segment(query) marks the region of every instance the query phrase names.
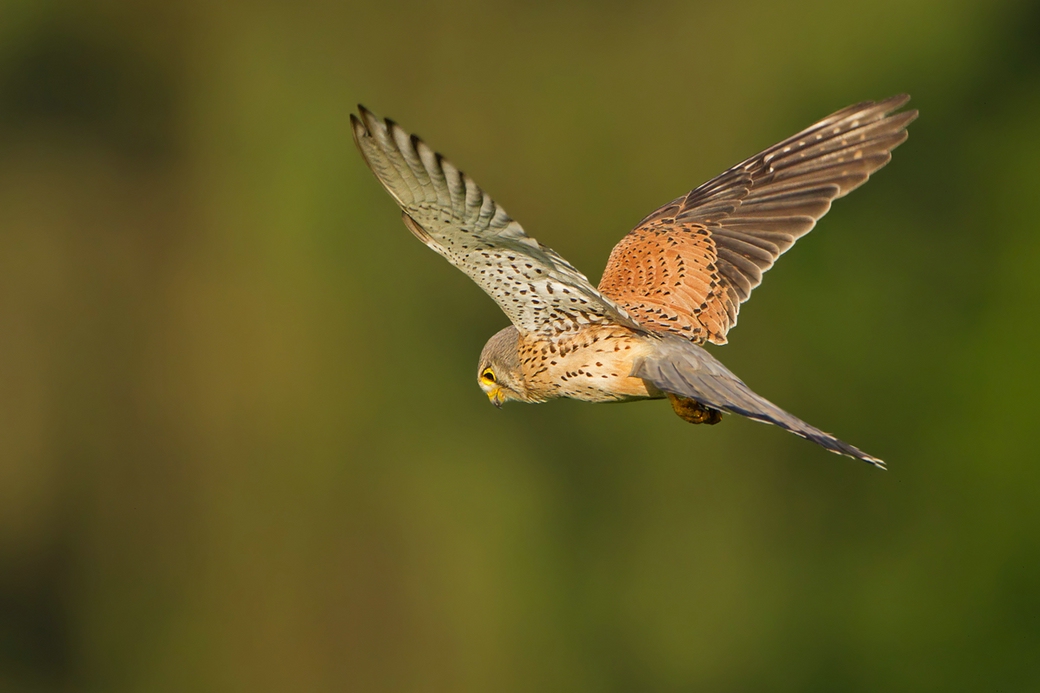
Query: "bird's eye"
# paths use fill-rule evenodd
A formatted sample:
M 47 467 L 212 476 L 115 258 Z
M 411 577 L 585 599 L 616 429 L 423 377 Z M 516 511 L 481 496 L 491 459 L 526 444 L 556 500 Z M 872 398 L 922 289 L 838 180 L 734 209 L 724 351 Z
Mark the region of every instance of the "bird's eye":
M 491 369 L 487 369 L 483 371 L 483 372 L 481 377 L 489 382 L 494 383 L 496 382 L 496 378 L 494 373 Z

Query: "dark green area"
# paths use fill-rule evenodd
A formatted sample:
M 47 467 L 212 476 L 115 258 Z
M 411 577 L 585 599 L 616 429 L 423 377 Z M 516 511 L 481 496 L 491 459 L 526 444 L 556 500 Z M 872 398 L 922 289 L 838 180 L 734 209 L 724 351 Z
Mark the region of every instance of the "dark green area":
M 7 691 L 798 691 L 1040 691 L 1040 457 L 1036 451 L 1040 365 L 1040 13 L 1032 2 L 718 3 L 79 3 L 10 1 L 0 4 L 0 689 Z M 357 101 L 417 132 L 469 173 L 536 237 L 597 278 L 612 245 L 648 211 L 847 103 L 906 91 L 922 114 L 891 164 L 834 210 L 767 275 L 717 356 L 765 397 L 890 463 L 885 474 L 774 429 L 730 417 L 714 428 L 686 425 L 662 402 L 600 407 L 573 402 L 494 409 L 476 387 L 476 356 L 506 319 L 468 279 L 414 240 L 352 147 L 347 116 Z

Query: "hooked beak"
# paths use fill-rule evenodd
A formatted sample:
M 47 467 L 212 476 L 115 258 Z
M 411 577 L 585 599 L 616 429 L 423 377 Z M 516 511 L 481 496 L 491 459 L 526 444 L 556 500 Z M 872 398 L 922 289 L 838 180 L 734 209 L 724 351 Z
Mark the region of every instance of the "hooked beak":
M 501 387 L 497 387 L 487 392 L 488 397 L 490 402 L 500 409 L 504 401 L 504 396 Z

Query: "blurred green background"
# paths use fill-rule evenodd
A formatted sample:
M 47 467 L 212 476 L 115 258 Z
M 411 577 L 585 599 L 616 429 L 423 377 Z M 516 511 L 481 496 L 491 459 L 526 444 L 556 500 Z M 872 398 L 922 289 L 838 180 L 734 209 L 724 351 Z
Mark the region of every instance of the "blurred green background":
M 288 3 L 0 1 L 0 691 L 1040 691 L 1040 461 L 1037 452 L 1040 326 L 1040 10 L 1035 2 L 711 3 L 476 2 Z M 662 402 L 600 407 L 568 401 L 495 410 L 475 385 L 476 359 L 486 338 L 506 323 L 491 299 L 412 237 L 352 146 L 347 116 L 357 101 L 417 132 L 469 173 L 530 231 L 596 279 L 613 244 L 647 212 L 845 104 L 907 91 L 922 114 L 890 166 L 845 201 L 771 271 L 718 356 L 766 398 L 890 462 L 888 474 L 836 456 L 779 430 L 732 418 L 713 428 L 686 425 Z

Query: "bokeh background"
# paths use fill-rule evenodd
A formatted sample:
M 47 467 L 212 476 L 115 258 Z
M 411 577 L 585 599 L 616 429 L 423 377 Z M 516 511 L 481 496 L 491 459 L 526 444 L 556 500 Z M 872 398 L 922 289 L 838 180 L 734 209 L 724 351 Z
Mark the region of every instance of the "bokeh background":
M 302 3 L 0 1 L 0 691 L 1040 691 L 1040 365 L 1040 10 L 1035 2 L 884 0 L 867 3 L 493 2 L 489 1 Z M 527 229 L 596 279 L 614 242 L 650 210 L 845 104 L 907 91 L 922 114 L 890 166 L 844 201 L 770 273 L 718 356 L 767 398 L 889 462 L 888 474 L 836 456 L 778 430 L 729 417 L 720 427 L 689 427 L 660 402 L 601 407 L 569 402 L 493 409 L 475 385 L 476 358 L 486 338 L 506 323 L 494 303 L 411 236 L 352 146 L 347 117 L 357 101 L 419 133 L 487 188 Z

